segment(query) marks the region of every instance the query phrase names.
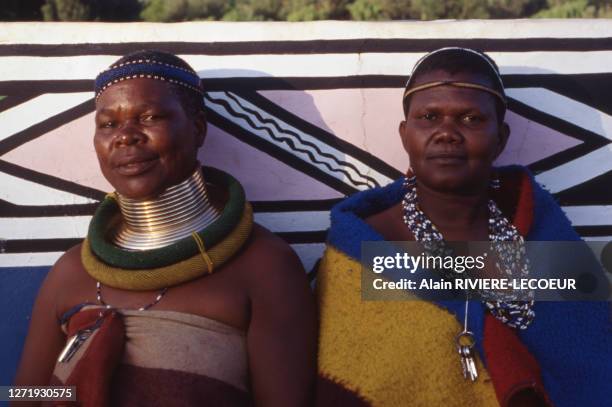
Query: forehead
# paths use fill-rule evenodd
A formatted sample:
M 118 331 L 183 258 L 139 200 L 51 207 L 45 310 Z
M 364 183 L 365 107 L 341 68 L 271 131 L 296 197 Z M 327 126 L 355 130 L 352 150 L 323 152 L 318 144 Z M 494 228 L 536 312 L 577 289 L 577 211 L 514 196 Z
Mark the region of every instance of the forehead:
M 426 104 L 435 102 L 436 105 L 458 107 L 476 107 L 484 110 L 495 109 L 496 104 L 496 100 L 494 96 L 484 91 L 475 89 L 463 88 L 445 85 L 441 85 L 416 92 L 410 96 L 410 107 L 419 106 Z M 477 84 L 492 88 L 491 80 L 484 75 L 470 72 L 463 72 L 451 73 L 440 70 L 436 70 L 419 75 L 412 84 L 412 88 L 426 83 L 442 81 L 464 82 Z
M 134 79 L 129 79 L 113 85 L 107 88 L 99 97 L 96 102 L 96 108 L 99 109 L 103 107 L 111 107 L 118 104 L 122 105 L 159 104 L 163 104 L 180 103 L 178 96 L 171 90 L 171 85 L 160 80 L 145 78 L 138 78 Z

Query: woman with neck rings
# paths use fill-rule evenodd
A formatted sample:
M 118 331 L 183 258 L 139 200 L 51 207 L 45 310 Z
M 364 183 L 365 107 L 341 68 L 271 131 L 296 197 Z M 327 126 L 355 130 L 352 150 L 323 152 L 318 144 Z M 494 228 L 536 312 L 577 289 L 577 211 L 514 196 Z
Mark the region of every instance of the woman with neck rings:
M 171 54 L 154 51 L 142 51 L 123 57 L 96 78 L 96 110 L 94 144 L 102 173 L 116 190 L 107 196 L 94 215 L 85 242 L 67 251 L 56 263 L 40 288 L 16 380 L 17 385 L 38 385 L 59 384 L 76 386 L 77 398 L 86 406 L 113 405 L 238 405 L 295 406 L 308 405 L 315 366 L 316 330 L 314 305 L 305 273 L 297 256 L 285 242 L 252 221 L 252 209 L 238 180 L 219 170 L 201 166 L 196 157 L 207 132 L 201 80 L 187 63 Z
M 326 249 L 317 274 L 317 295 L 320 315 L 317 406 L 562 406 L 604 404 L 605 383 L 601 380 L 610 373 L 609 363 L 603 362 L 600 355 L 612 356 L 608 329 L 602 322 L 608 314 L 606 303 L 588 304 L 518 301 L 441 301 L 427 300 L 391 301 L 362 299 L 363 284 L 360 261 L 363 241 L 416 241 L 420 242 L 469 241 L 580 240 L 554 199 L 536 183 L 527 169 L 517 166 L 494 168 L 493 163 L 503 150 L 511 131 L 504 121 L 507 100 L 497 65 L 486 54 L 470 49 L 451 47 L 433 51 L 417 62 L 406 85 L 402 101 L 405 119 L 399 124 L 399 135 L 411 163 L 407 176 L 389 185 L 356 194 L 333 207 Z M 588 343 L 580 356 L 568 343 Z M 577 371 L 589 371 L 589 376 L 581 375 Z

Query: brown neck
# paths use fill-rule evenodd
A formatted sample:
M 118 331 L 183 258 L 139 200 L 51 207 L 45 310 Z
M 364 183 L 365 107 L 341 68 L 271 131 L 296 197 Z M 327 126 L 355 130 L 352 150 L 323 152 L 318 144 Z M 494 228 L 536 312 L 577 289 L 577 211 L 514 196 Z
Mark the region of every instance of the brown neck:
M 418 182 L 417 189 L 419 207 L 444 236 L 445 240 L 452 241 L 479 240 L 488 240 L 488 220 L 489 216 L 488 205 L 488 197 L 486 191 L 471 195 L 459 195 L 435 191 Z

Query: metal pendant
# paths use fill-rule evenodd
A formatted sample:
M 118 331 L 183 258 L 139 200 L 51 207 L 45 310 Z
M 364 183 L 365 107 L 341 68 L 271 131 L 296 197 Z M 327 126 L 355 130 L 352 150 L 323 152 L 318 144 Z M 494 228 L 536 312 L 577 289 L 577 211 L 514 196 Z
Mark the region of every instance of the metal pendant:
M 69 339 L 66 345 L 60 354 L 58 358 L 58 363 L 68 363 L 70 360 L 82 345 L 89 337 L 93 332 L 92 328 L 88 328 L 78 332 Z
M 455 340 L 456 342 L 457 350 L 460 356 L 461 360 L 462 371 L 464 379 L 468 379 L 474 382 L 478 378 L 478 374 L 474 357 L 473 349 L 475 342 L 473 333 L 469 331 L 463 331 L 458 334 Z
M 76 334 L 69 338 L 65 346 L 61 352 L 58 358 L 58 363 L 68 363 L 87 339 L 100 327 L 104 319 L 108 312 L 100 312 L 99 316 L 95 322 L 91 326 L 78 331 Z

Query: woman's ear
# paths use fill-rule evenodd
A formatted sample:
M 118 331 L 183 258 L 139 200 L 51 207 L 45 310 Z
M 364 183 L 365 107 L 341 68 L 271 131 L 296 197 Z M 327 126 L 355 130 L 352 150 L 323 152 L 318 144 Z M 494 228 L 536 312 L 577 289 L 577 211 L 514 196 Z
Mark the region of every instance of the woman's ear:
M 406 120 L 404 120 L 400 122 L 399 127 L 398 129 L 401 141 L 405 151 L 408 153 L 408 143 L 407 136 L 408 138 L 407 124 Z
M 498 135 L 498 143 L 495 155 L 495 158 L 499 157 L 500 153 L 501 154 L 505 147 L 508 141 L 510 134 L 510 128 L 506 122 L 503 122 L 500 128 Z

